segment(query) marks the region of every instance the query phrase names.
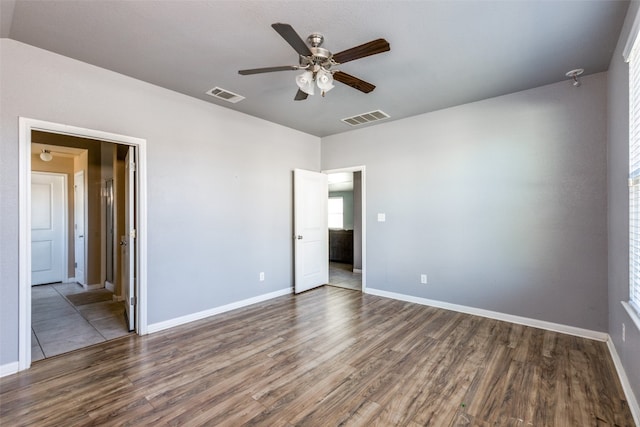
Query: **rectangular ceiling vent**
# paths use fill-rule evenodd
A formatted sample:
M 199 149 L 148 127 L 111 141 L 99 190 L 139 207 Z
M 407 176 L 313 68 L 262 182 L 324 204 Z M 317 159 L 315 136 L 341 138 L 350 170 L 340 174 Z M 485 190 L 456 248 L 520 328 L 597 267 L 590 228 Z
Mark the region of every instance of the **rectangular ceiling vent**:
M 380 110 L 376 110 L 370 112 L 342 119 L 341 120 L 346 123 L 352 126 L 357 126 L 368 123 L 386 119 L 390 117 L 389 115 Z
M 228 102 L 236 103 L 246 98 L 245 97 L 223 89 L 218 87 L 215 87 L 206 92 L 209 95 Z

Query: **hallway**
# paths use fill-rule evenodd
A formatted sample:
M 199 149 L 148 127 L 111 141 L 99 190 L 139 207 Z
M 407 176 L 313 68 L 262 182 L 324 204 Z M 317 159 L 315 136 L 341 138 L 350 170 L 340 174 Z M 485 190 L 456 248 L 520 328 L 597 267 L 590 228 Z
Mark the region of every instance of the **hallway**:
M 329 262 L 329 285 L 347 289 L 361 291 L 362 289 L 362 273 L 353 272 L 353 266 L 349 264 L 334 262 Z
M 120 301 L 113 301 L 113 293 L 105 289 L 99 289 L 86 291 L 82 286 L 76 283 L 55 283 L 57 284 L 41 285 L 32 287 L 32 329 L 31 344 L 32 361 L 36 361 L 123 336 L 129 334 L 126 325 L 124 315 L 124 303 Z

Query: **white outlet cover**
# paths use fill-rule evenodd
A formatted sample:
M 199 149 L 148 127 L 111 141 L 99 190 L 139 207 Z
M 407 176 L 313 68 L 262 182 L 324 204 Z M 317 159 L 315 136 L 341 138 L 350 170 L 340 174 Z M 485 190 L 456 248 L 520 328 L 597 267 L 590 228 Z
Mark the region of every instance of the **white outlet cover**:
M 386 220 L 386 214 L 384 213 L 378 213 L 377 216 L 377 221 L 380 222 L 385 222 Z

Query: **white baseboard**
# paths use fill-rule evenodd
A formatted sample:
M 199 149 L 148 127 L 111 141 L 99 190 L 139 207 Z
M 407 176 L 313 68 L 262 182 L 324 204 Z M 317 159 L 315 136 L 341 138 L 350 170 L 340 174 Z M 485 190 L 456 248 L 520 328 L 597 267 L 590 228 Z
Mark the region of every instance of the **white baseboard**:
M 362 269 L 353 268 L 352 271 L 353 273 L 357 273 L 361 274 L 362 273 Z
M 640 406 L 631 386 L 627 376 L 612 339 L 609 337 L 607 341 L 607 346 L 609 350 L 625 395 L 633 417 L 636 425 L 640 427 Z
M 90 290 L 101 289 L 105 287 L 101 284 L 90 284 L 92 285 L 86 284 L 84 284 L 82 285 L 85 290 Z
M 450 310 L 513 323 L 566 334 L 601 341 L 606 342 L 609 338 L 607 333 L 580 328 L 546 321 L 513 315 L 487 310 L 455 304 L 413 296 L 375 289 L 367 287 L 364 291 L 365 293 L 394 299 L 409 302 Z
M 126 300 L 125 299 L 125 297 L 120 295 L 113 295 L 112 297 L 113 301 L 117 302 Z
M 115 292 L 115 285 L 109 282 L 110 281 L 105 281 L 105 289 L 109 290 L 111 292 Z
M 15 361 L 17 362 L 7 363 L 9 364 L 0 365 L 0 377 L 2 377 L 14 374 L 18 372 L 19 370 L 19 362 Z
M 222 306 L 184 316 L 148 325 L 147 330 L 149 334 L 185 324 L 236 309 L 278 297 L 291 294 L 293 289 L 289 288 L 286 288 L 280 290 L 239 301 Z
M 75 283 L 77 282 L 76 277 L 71 277 L 67 278 L 65 283 Z

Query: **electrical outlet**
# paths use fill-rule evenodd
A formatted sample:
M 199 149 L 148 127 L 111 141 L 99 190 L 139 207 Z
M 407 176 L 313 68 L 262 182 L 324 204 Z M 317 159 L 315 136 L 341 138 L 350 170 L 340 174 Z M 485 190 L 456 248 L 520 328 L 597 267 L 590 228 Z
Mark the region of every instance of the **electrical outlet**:
M 260 272 L 259 276 L 259 280 L 262 281 L 266 280 L 265 279 L 265 274 L 264 272 Z
M 427 275 L 425 274 L 421 274 L 420 278 L 421 284 L 427 284 Z
M 622 323 L 622 341 L 625 342 L 626 338 L 626 330 L 625 325 L 626 324 Z

